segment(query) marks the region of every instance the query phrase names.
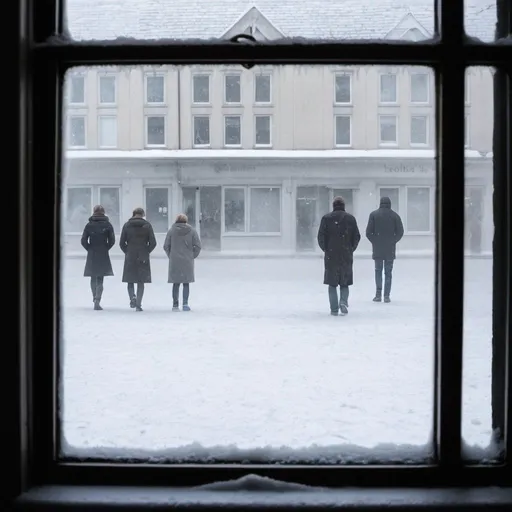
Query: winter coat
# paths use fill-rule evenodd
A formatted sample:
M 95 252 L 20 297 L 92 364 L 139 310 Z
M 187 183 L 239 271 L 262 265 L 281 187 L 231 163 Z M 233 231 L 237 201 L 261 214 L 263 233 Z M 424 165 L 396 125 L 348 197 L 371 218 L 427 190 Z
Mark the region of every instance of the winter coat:
M 175 223 L 168 232 L 164 244 L 164 250 L 169 259 L 168 283 L 193 283 L 195 279 L 194 272 L 194 261 L 200 253 L 201 249 L 201 245 L 199 237 L 196 230 L 188 224 L 184 223 Z
M 324 264 L 325 268 L 324 277 L 324 284 L 332 286 L 349 286 L 353 284 L 353 253 L 356 249 L 360 240 L 360 234 L 355 217 L 344 211 L 344 207 L 336 207 L 332 212 L 324 215 L 321 221 L 318 233 L 318 244 L 324 253 Z
M 154 250 L 157 244 L 152 225 L 144 219 L 139 217 L 133 217 L 126 222 L 122 229 L 120 240 L 120 248 L 125 254 L 124 268 L 122 281 L 129 283 L 151 283 L 150 253 Z
M 375 260 L 394 260 L 396 257 L 396 243 L 400 241 L 403 236 L 404 232 L 402 221 L 399 215 L 391 209 L 391 200 L 387 197 L 382 197 L 380 204 L 380 208 L 370 213 L 366 232 L 366 236 L 371 243 L 373 248 L 372 257 Z
M 87 252 L 87 257 L 84 272 L 84 276 L 88 277 L 109 276 L 114 276 L 109 255 L 109 252 L 115 243 L 115 237 L 113 228 L 107 216 L 103 215 L 94 215 L 89 218 L 89 222 L 85 226 L 81 240 L 81 244 Z

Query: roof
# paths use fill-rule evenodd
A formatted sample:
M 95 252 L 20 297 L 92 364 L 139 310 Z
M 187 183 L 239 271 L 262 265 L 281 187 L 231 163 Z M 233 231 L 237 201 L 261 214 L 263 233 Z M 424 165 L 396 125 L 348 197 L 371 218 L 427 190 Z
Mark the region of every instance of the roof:
M 387 37 L 407 15 L 412 15 L 421 30 L 432 34 L 434 27 L 434 0 L 182 0 L 67 0 L 68 26 L 72 37 L 79 40 L 109 40 L 121 37 L 144 39 L 203 39 L 220 38 L 247 14 L 257 12 L 261 13 L 262 23 L 266 20 L 280 33 L 287 37 L 354 39 L 379 39 Z M 465 0 L 466 28 L 469 35 L 487 41 L 493 40 L 496 20 L 496 0 Z

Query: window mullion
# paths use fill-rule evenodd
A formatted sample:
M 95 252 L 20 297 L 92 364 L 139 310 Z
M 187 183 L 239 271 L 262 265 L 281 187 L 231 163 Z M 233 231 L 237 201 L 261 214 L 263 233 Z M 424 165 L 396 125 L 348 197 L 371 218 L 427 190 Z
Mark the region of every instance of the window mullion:
M 437 452 L 439 463 L 446 468 L 458 467 L 461 463 L 462 355 L 463 318 L 464 248 L 464 100 L 465 65 L 461 50 L 464 40 L 463 15 L 464 17 L 463 0 L 444 0 L 441 6 L 441 28 L 444 56 L 436 75 L 437 82 L 438 126 L 437 197 L 437 270 L 436 331 L 437 335 L 436 358 L 436 404 Z

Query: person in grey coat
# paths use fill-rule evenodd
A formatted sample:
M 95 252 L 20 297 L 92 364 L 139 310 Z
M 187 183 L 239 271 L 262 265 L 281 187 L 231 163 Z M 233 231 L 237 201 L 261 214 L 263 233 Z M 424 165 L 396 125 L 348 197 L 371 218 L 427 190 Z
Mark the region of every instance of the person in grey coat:
M 123 226 L 120 238 L 120 248 L 125 253 L 125 257 L 122 282 L 128 283 L 127 287 L 130 300 L 130 307 L 136 309 L 136 311 L 142 311 L 141 303 L 144 293 L 145 283 L 151 283 L 151 277 L 150 254 L 155 248 L 157 244 L 152 225 L 148 221 L 144 219 L 145 213 L 142 208 L 136 208 L 133 212 L 133 217 L 128 220 Z M 135 283 L 137 283 L 137 292 L 135 296 Z
M 176 221 L 166 235 L 164 246 L 164 250 L 169 259 L 168 282 L 173 284 L 172 294 L 173 296 L 173 311 L 179 311 L 179 295 L 180 285 L 183 284 L 183 311 L 191 311 L 188 303 L 190 288 L 189 284 L 195 282 L 194 267 L 194 261 L 201 252 L 201 243 L 197 232 L 192 226 L 188 224 L 188 218 L 184 213 L 177 216 Z

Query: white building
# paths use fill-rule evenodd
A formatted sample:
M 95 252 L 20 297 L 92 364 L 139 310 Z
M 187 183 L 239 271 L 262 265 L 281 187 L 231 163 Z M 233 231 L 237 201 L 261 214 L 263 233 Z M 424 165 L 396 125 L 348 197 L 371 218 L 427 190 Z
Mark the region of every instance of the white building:
M 74 69 L 68 76 L 66 91 L 66 149 L 63 211 L 66 251 L 78 250 L 80 234 L 94 204 L 104 204 L 117 232 L 136 206 L 143 206 L 161 241 L 177 213 L 184 211 L 198 228 L 206 250 L 279 252 L 316 251 L 317 224 L 335 195 L 343 195 L 363 234 L 369 213 L 378 206 L 380 195 L 390 196 L 407 230 L 398 252 L 432 252 L 434 246 L 435 156 L 435 99 L 433 74 L 429 68 L 393 67 L 296 66 L 243 68 L 239 66 L 207 66 L 181 67 L 166 66 L 155 68 L 143 67 Z M 338 22 L 340 1 L 325 0 L 327 27 L 309 16 L 290 16 L 293 1 L 279 3 L 262 0 L 248 7 L 245 1 L 231 1 L 227 13 L 221 16 L 218 1 L 203 1 L 205 11 L 198 10 L 194 21 L 186 0 L 174 0 L 168 13 L 150 16 L 162 2 L 145 0 L 136 15 L 129 9 L 117 14 L 119 27 L 129 27 L 116 35 L 138 37 L 229 37 L 244 32 L 264 40 L 305 33 L 310 37 L 359 37 L 363 37 L 424 39 L 432 36 L 432 0 L 409 0 L 409 9 L 388 0 L 356 2 L 367 7 Z M 467 250 L 476 253 L 489 253 L 492 245 L 492 72 L 486 68 L 470 68 L 466 81 L 467 212 Z M 79 6 L 69 13 L 72 34 L 79 38 L 103 38 L 101 19 L 108 19 L 108 5 L 92 1 L 86 3 L 88 17 L 83 17 Z M 483 14 L 476 8 L 468 13 L 467 24 L 481 31 Z M 215 13 L 217 25 L 204 17 L 209 8 Z M 367 240 L 362 241 L 360 253 L 370 250 Z M 376 9 L 380 8 L 383 20 L 376 25 Z M 99 23 L 91 23 L 96 5 Z M 148 24 L 136 23 L 142 18 L 155 20 Z

